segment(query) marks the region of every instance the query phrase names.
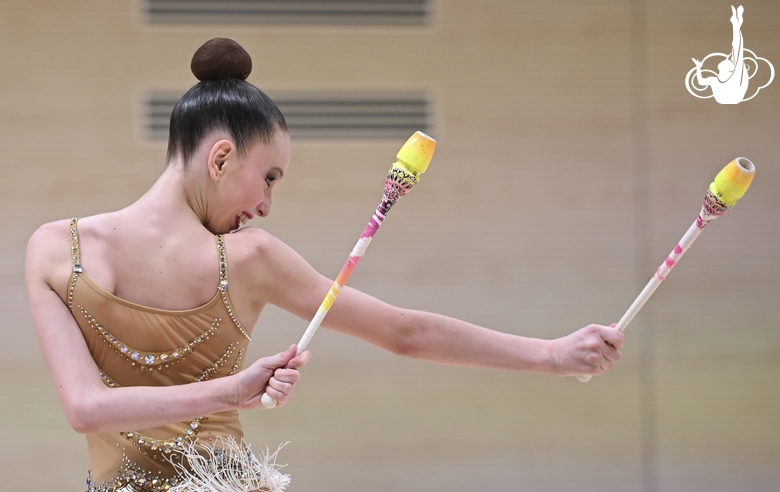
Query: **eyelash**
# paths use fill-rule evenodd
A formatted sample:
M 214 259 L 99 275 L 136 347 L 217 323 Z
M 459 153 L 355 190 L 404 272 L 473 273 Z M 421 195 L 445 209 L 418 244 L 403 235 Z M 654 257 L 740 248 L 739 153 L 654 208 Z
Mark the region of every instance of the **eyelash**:
M 276 178 L 272 176 L 267 176 L 265 180 L 266 184 L 270 187 L 272 182 L 275 181 Z

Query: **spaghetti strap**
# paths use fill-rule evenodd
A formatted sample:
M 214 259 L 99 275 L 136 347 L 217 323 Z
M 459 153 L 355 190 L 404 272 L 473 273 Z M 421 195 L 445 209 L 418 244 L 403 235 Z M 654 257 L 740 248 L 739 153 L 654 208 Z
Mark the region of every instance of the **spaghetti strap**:
M 78 224 L 79 216 L 70 220 L 70 240 L 71 246 L 72 268 L 74 273 L 80 273 L 83 271 L 80 260 L 80 258 L 78 228 Z
M 223 235 L 215 235 L 215 238 L 218 252 L 219 264 L 219 275 L 220 279 L 218 289 L 228 313 L 238 330 L 249 340 L 251 340 L 250 335 L 242 325 L 236 315 L 232 307 L 228 293 L 228 287 L 229 285 L 226 250 Z
M 70 232 L 71 257 L 72 261 L 72 273 L 68 289 L 68 306 L 72 311 L 72 304 L 75 287 L 79 274 L 83 272 L 80 260 L 78 228 L 78 223 L 79 217 L 71 218 L 69 230 Z

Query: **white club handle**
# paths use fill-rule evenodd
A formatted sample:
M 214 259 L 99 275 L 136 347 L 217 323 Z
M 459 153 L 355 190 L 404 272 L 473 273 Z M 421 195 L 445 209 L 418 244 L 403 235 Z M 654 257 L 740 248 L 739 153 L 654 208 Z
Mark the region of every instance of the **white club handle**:
M 700 217 L 692 224 L 664 262 L 658 268 L 653 276 L 620 320 L 615 327 L 622 332 L 634 318 L 671 271 L 672 269 L 699 235 L 701 234 L 703 227 L 699 225 L 699 220 L 706 212 L 702 210 Z M 593 377 L 589 375 L 580 375 L 576 378 L 582 382 L 588 382 Z
M 275 400 L 266 393 L 264 393 L 261 398 L 261 403 L 264 408 L 269 409 L 276 407 L 277 403 Z
M 324 312 L 322 306 L 319 311 L 315 315 L 301 339 L 297 345 L 296 356 L 300 355 L 306 348 L 322 321 L 322 320 L 327 312 L 327 308 Z M 260 401 L 262 406 L 267 409 L 272 409 L 277 406 L 277 402 L 265 392 L 261 397 Z

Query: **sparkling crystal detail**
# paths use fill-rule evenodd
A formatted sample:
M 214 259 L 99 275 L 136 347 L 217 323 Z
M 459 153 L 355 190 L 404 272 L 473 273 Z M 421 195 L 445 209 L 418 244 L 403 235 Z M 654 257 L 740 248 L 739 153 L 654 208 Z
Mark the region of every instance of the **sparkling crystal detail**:
M 129 346 L 106 330 L 84 307 L 79 305 L 79 308 L 89 324 L 102 337 L 104 342 L 110 343 L 116 351 L 121 353 L 131 361 L 132 365 L 136 364 L 132 361 L 139 362 L 147 366 L 160 366 L 165 364 L 165 368 L 170 366 L 165 363 L 174 360 L 179 360 L 189 353 L 194 352 L 197 346 L 206 342 L 211 336 L 215 335 L 220 326 L 221 318 L 215 317 L 208 328 L 194 339 L 187 342 L 187 344 L 172 351 L 158 352 L 154 352 L 142 351 Z M 140 367 L 139 370 L 144 370 L 144 367 Z

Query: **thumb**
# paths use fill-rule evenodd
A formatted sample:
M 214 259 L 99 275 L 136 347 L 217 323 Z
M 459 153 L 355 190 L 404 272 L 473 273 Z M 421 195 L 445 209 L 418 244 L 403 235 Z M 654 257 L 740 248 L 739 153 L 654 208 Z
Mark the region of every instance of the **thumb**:
M 268 369 L 275 370 L 273 369 L 284 367 L 288 364 L 291 359 L 294 358 L 297 352 L 297 345 L 293 344 L 287 350 L 262 359 L 262 366 Z

